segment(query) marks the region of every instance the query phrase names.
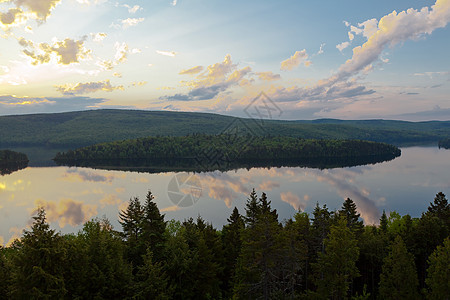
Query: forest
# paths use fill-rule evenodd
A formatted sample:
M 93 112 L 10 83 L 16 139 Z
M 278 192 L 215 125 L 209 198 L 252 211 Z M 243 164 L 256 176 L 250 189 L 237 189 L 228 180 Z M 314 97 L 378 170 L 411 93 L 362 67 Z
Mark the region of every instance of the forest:
M 450 136 L 450 121 L 411 122 L 386 120 L 366 120 L 354 121 L 327 119 L 323 119 L 308 121 L 287 121 L 262 119 L 240 118 L 208 113 L 172 112 L 164 111 L 114 110 L 112 109 L 74 112 L 9 116 L 0 116 L 0 148 L 40 147 L 68 149 L 82 147 L 94 144 L 153 136 L 184 136 L 190 134 L 205 134 L 214 135 L 225 132 L 231 128 L 237 129 L 240 134 L 300 137 L 307 139 L 355 139 L 389 143 L 396 145 L 404 145 L 437 144 L 439 140 Z
M 4 175 L 9 174 L 20 169 L 26 168 L 28 164 L 29 161 L 27 155 L 22 153 L 9 150 L 0 150 L 0 175 Z
M 190 166 L 199 171 L 222 170 L 233 167 L 254 167 L 262 164 L 272 166 L 277 163 L 288 165 L 304 165 L 318 159 L 340 159 L 343 164 L 345 159 L 350 164 L 359 158 L 364 163 L 364 158 L 380 158 L 384 160 L 392 159 L 400 155 L 401 151 L 397 147 L 382 143 L 354 140 L 311 140 L 289 137 L 245 136 L 229 134 L 213 135 L 196 134 L 183 137 L 152 137 L 99 144 L 57 154 L 54 159 L 57 164 L 84 166 L 127 166 L 121 162 L 135 162 L 136 166 L 145 165 L 145 160 L 149 161 L 149 165 L 178 166 L 178 170 L 185 165 L 186 169 Z M 329 164 L 334 163 L 330 160 Z
M 448 139 L 444 139 L 438 142 L 440 143 L 438 144 L 439 148 L 450 149 L 450 138 L 446 138 Z
M 62 234 L 50 228 L 43 207 L 36 210 L 31 227 L 10 245 L 0 249 L 0 299 L 447 299 L 450 288 L 450 207 L 445 195 L 439 192 L 419 219 L 391 211 L 388 216 L 383 210 L 379 225 L 364 225 L 355 203 L 347 197 L 338 211 L 330 211 L 327 206 L 317 204 L 312 214 L 299 211 L 290 219 L 281 222 L 265 193 L 257 194 L 254 189 L 248 197 L 243 215 L 235 208 L 220 231 L 199 216 L 196 220 L 191 218 L 184 221 L 166 220 L 157 207 L 153 194 L 149 191 L 143 203 L 136 196 L 130 199 L 127 208 L 119 213 L 120 230 L 114 229 L 106 218 L 89 220 L 77 234 Z

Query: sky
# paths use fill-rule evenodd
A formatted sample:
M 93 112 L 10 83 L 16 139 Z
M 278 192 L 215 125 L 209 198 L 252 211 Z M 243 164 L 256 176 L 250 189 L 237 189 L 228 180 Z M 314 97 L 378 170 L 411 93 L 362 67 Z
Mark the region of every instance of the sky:
M 281 1 L 249 0 L 244 1 L 190 0 L 0 0 L 0 115 L 58 112 L 110 108 L 206 112 L 245 117 L 249 107 L 261 102 L 277 108 L 273 118 L 290 120 L 329 118 L 352 119 L 450 120 L 450 0 L 425 1 L 407 0 L 386 1 L 334 0 L 312 1 Z

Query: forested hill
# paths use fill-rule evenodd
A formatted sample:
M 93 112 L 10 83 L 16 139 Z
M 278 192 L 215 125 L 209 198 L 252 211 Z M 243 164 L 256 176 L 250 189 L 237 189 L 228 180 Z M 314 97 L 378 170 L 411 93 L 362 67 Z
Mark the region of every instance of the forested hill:
M 316 163 L 318 167 L 331 167 L 336 164 L 340 166 L 348 166 L 390 160 L 401 155 L 401 150 L 389 144 L 355 140 L 317 140 L 288 137 L 269 137 L 239 136 L 227 134 L 215 135 L 202 135 L 178 137 L 152 137 L 99 144 L 57 154 L 54 160 L 59 164 L 100 167 L 107 167 L 141 166 L 146 163 L 154 167 L 161 164 L 161 167 L 173 165 L 180 167 L 185 166 L 184 170 L 204 171 L 225 170 L 242 167 L 255 167 L 261 164 L 265 166 L 276 166 L 280 165 L 303 166 L 307 163 Z
M 86 146 L 106 142 L 151 136 L 183 136 L 196 133 L 211 134 L 218 134 L 235 129 L 243 134 L 299 137 L 310 139 L 358 139 L 389 143 L 399 145 L 433 143 L 437 144 L 439 140 L 450 136 L 450 121 L 442 122 L 410 122 L 379 120 L 357 121 L 348 121 L 327 119 L 311 121 L 287 121 L 267 120 L 262 123 L 252 119 L 243 119 L 214 114 L 202 113 L 125 110 L 94 110 L 90 111 L 49 114 L 42 114 L 7 116 L 0 116 L 0 148 L 39 146 L 70 148 Z

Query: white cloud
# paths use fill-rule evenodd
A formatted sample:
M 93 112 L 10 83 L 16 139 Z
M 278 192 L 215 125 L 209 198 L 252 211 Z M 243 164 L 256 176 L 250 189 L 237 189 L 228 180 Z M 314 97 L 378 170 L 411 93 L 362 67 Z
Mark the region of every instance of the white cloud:
M 55 86 L 58 91 L 65 95 L 77 95 L 97 92 L 98 91 L 102 91 L 111 92 L 115 90 L 124 90 L 124 87 L 122 85 L 118 86 L 112 86 L 109 80 L 104 80 L 106 81 L 92 82 L 72 84 L 59 85 Z
M 348 42 L 343 42 L 343 43 L 336 45 L 336 48 L 341 52 L 351 44 Z
M 138 5 L 131 6 L 127 4 L 125 4 L 122 6 L 127 8 L 129 13 L 131 14 L 135 14 L 137 12 L 141 10 L 143 10 L 143 8 Z
M 135 26 L 144 21 L 146 19 L 144 18 L 128 18 L 124 20 L 121 20 L 122 28 L 124 29 Z
M 156 50 L 156 53 L 162 55 L 166 56 L 175 57 L 177 54 L 177 52 L 171 51 L 166 51 Z
M 303 63 L 306 67 L 311 65 L 311 61 L 308 60 L 308 54 L 307 54 L 305 49 L 304 49 L 300 51 L 296 51 L 293 56 L 292 56 L 288 59 L 282 62 L 281 63 L 281 70 L 291 70 Z

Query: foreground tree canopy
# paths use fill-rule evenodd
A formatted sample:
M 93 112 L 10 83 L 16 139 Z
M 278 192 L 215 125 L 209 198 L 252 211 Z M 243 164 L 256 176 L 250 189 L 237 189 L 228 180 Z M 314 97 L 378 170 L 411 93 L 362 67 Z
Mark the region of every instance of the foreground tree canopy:
M 227 134 L 215 135 L 204 135 L 197 134 L 183 137 L 152 137 L 99 144 L 57 154 L 54 159 L 59 164 L 101 167 L 106 166 L 111 168 L 123 166 L 141 166 L 147 164 L 151 166 L 173 166 L 201 171 L 220 170 L 238 167 L 267 166 L 274 164 L 298 165 L 339 166 L 347 166 L 371 163 L 392 159 L 400 155 L 401 151 L 396 147 L 388 144 L 357 140 L 317 140 L 288 137 L 277 137 Z
M 95 219 L 85 223 L 82 230 L 76 234 L 63 235 L 51 229 L 42 208 L 37 209 L 31 228 L 24 231 L 23 236 L 7 247 L 0 249 L 0 299 L 447 299 L 450 288 L 450 222 L 450 207 L 444 194 L 440 192 L 419 219 L 391 212 L 388 217 L 383 211 L 379 226 L 363 225 L 355 204 L 350 198 L 345 200 L 340 210 L 331 213 L 326 206 L 317 205 L 312 215 L 299 211 L 292 218 L 280 223 L 277 212 L 264 192 L 260 196 L 253 190 L 248 199 L 243 216 L 235 208 L 222 230 L 218 230 L 200 217 L 183 221 L 166 220 L 158 208 L 150 191 L 142 204 L 138 198 L 130 199 L 128 207 L 119 213 L 122 231 L 115 231 L 107 219 Z

